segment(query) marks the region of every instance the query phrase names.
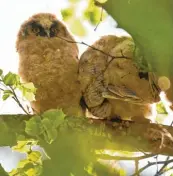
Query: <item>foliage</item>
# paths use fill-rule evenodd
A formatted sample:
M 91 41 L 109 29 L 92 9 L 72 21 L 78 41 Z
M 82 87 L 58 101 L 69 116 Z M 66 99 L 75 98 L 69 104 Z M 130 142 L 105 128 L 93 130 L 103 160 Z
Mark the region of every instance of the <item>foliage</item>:
M 135 0 L 108 0 L 104 5 L 103 3 L 103 7 L 118 23 L 119 27 L 124 29 L 131 34 L 134 39 L 137 46 L 139 47 L 142 54 L 155 71 L 157 71 L 159 75 L 163 75 L 173 77 L 173 70 L 172 68 L 173 62 L 172 58 L 173 54 L 173 39 L 172 41 L 173 35 L 172 31 L 173 27 L 173 17 L 172 13 L 173 5 L 172 0 L 159 1 L 155 0 L 147 0 L 143 1 Z
M 66 8 L 62 9 L 61 14 L 62 12 L 63 20 L 69 25 L 71 32 L 75 34 L 76 35 L 81 36 L 81 37 L 86 35 L 87 33 L 87 28 L 84 23 L 84 21 L 86 21 L 95 26 L 100 22 L 101 18 L 102 18 L 103 21 L 107 16 L 107 15 L 104 10 L 103 13 L 101 8 L 94 5 L 94 1 L 92 0 L 81 0 L 83 1 L 75 0 L 69 0 L 69 6 Z M 85 4 L 82 6 L 86 7 L 82 10 L 80 12 L 78 7 L 82 5 L 80 4 Z M 106 0 L 102 1 L 103 2 Z
M 82 120 L 74 117 L 72 121 L 60 110 L 52 109 L 41 114 L 37 114 L 28 119 L 23 119 L 24 130 L 22 131 L 19 124 L 14 131 L 9 127 L 5 121 L 1 121 L 0 126 L 0 136 L 11 136 L 10 140 L 13 139 L 13 143 L 17 141 L 17 145 L 13 145 L 13 150 L 26 153 L 26 159 L 19 162 L 18 167 L 9 173 L 10 176 L 27 176 L 48 175 L 55 176 L 59 175 L 82 176 L 103 176 L 107 175 L 111 176 L 115 175 L 120 176 L 126 175 L 125 171 L 121 168 L 109 168 L 99 161 L 99 159 L 104 159 L 105 155 L 103 154 L 98 154 L 96 149 L 101 149 L 99 144 L 105 141 L 103 149 L 110 149 L 119 145 L 112 142 L 114 136 L 107 135 L 105 132 L 105 124 L 94 127 L 90 127 L 86 128 L 86 119 Z M 157 2 L 156 0 L 152 0 L 152 7 L 150 0 L 141 1 L 135 0 L 108 0 L 103 6 L 107 11 L 118 22 L 119 26 L 127 30 L 133 37 L 141 53 L 137 53 L 146 57 L 138 64 L 144 64 L 143 61 L 148 61 L 155 70 L 160 74 L 172 76 L 171 62 L 173 44 L 172 37 L 172 4 L 169 0 Z M 82 36 L 86 35 L 86 29 L 82 21 L 88 20 L 94 26 L 98 24 L 101 18 L 101 8 L 95 6 L 93 0 L 86 0 L 87 4 L 83 10 L 83 15 L 79 17 L 77 13 L 78 5 L 83 1 L 77 0 L 69 0 L 69 7 L 62 10 L 62 14 L 65 21 L 68 22 L 73 33 Z M 28 111 L 21 105 L 17 95 L 16 90 L 20 90 L 22 96 L 29 101 L 34 101 L 36 89 L 32 83 L 21 83 L 19 76 L 10 72 L 3 76 L 3 72 L 0 68 L 0 79 L 2 98 L 5 102 L 8 98 L 13 98 L 24 111 L 28 115 Z M 39 145 L 45 148 L 46 155 L 50 160 L 43 160 L 43 156 L 40 152 L 31 150 L 33 145 Z M 162 103 L 158 103 L 157 108 L 158 112 L 165 114 L 167 113 Z M 5 174 L 1 166 L 0 169 L 0 175 Z M 105 12 L 102 13 L 103 20 L 107 16 Z M 122 145 L 122 151 L 125 147 L 128 151 L 128 146 Z M 100 3 L 104 3 L 106 0 L 99 0 Z M 107 158 L 112 158 L 112 156 L 106 155 Z M 11 125 L 16 124 L 11 121 Z M 131 140 L 128 138 L 126 142 Z M 137 139 L 136 143 L 140 143 Z M 114 160 L 118 160 L 115 156 Z
M 2 167 L 0 163 L 0 175 L 3 176 L 7 176 L 7 174 Z
M 71 123 L 62 111 L 63 110 L 51 109 L 41 114 L 37 114 L 26 120 L 22 119 L 24 123 L 18 124 L 15 129 L 17 129 L 14 134 L 12 128 L 8 126 L 6 122 L 2 121 L 0 125 L 1 136 L 8 136 L 6 140 L 7 144 L 11 144 L 13 138 L 13 144 L 16 140 L 18 145 L 13 145 L 12 149 L 19 152 L 26 153 L 26 159 L 19 161 L 17 168 L 12 170 L 9 174 L 11 176 L 31 176 L 48 175 L 50 171 L 48 168 L 51 168 L 52 172 L 51 175 L 68 175 L 72 174 L 76 175 L 97 175 L 97 171 L 101 175 L 114 175 L 116 171 L 116 175 L 122 175 L 122 169 L 118 170 L 110 171 L 106 169 L 104 165 L 98 164 L 97 159 L 97 155 L 94 151 L 93 146 L 89 142 L 94 136 L 99 137 L 107 138 L 106 134 L 103 133 L 104 129 L 104 126 L 100 126 L 97 130 L 89 128 L 87 129 L 81 125 L 81 119 L 75 118 L 73 123 Z M 18 98 L 16 93 L 16 89 L 20 90 L 25 99 L 28 92 L 34 94 L 36 90 L 33 84 L 31 83 L 24 84 L 20 82 L 19 76 L 15 74 L 10 72 L 5 75 L 4 76 L 1 70 L 1 82 L 3 97 L 4 102 L 9 98 L 13 98 L 24 111 L 27 115 L 28 113 L 25 109 L 21 104 Z M 45 147 L 44 148 L 48 154 L 46 158 L 52 159 L 44 162 L 41 153 L 37 151 L 33 151 L 32 147 L 38 144 Z M 65 164 L 61 162 L 62 158 L 65 158 L 66 160 Z M 25 131 L 22 131 L 23 125 L 25 126 Z M 13 121 L 11 121 L 11 125 L 15 126 L 14 125 Z M 76 163 L 74 168 L 74 159 Z M 84 136 L 85 140 L 82 140 Z M 74 146 L 74 140 L 76 144 Z M 59 163 L 58 167 L 56 163 Z
M 98 24 L 101 18 L 101 8 L 99 8 L 96 6 L 95 5 L 93 0 L 89 0 L 88 5 L 84 11 L 83 14 L 84 19 L 89 20 L 92 25 L 94 25 Z M 102 16 L 103 20 L 106 16 L 105 11 Z
M 41 175 L 42 171 L 42 157 L 40 152 L 38 151 L 33 151 L 32 152 L 31 147 L 37 143 L 36 141 L 32 140 L 28 140 L 24 141 L 19 141 L 17 142 L 18 144 L 12 148 L 12 149 L 17 151 L 26 153 L 27 155 L 26 159 L 22 160 L 18 163 L 18 167 L 10 172 L 9 171 L 9 176 L 37 176 Z
M 22 97 L 29 101 L 31 101 L 35 100 L 35 95 L 36 89 L 33 84 L 34 83 L 21 83 L 20 78 L 18 75 L 10 72 L 5 75 L 3 75 L 3 71 L 1 69 L 0 74 L 0 85 L 4 88 L 1 88 L 1 90 L 3 94 L 2 99 L 5 100 L 11 97 L 16 101 L 18 101 L 17 94 L 16 96 L 15 90 L 20 90 L 22 93 Z
M 168 114 L 162 102 L 158 102 L 160 103 L 157 103 L 156 107 L 157 105 L 157 112 L 160 114 Z
M 47 142 L 50 144 L 56 139 L 57 135 L 57 129 L 63 122 L 65 115 L 62 111 L 63 110 L 49 110 L 45 112 L 40 116 L 41 115 L 36 115 L 31 118 L 30 120 L 26 121 L 26 126 L 25 131 L 28 135 L 32 136 L 36 136 L 43 135 L 46 142 Z

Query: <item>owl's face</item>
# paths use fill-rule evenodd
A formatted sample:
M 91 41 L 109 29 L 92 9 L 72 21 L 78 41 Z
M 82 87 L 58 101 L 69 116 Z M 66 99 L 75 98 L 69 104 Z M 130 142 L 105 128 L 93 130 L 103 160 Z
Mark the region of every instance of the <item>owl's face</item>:
M 42 37 L 52 38 L 53 37 L 57 37 L 58 35 L 63 37 L 63 36 L 65 37 L 67 32 L 66 29 L 66 27 L 59 21 L 58 21 L 54 15 L 47 13 L 40 13 L 33 16 L 21 26 L 21 28 L 19 32 L 19 37 L 20 39 L 24 39 L 37 36 Z

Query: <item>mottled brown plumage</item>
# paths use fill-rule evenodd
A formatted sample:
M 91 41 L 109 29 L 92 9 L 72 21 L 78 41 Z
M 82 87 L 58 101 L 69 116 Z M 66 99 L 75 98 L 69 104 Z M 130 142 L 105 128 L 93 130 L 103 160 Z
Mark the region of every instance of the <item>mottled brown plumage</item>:
M 76 43 L 70 43 L 66 41 L 59 38 L 59 37 L 64 38 L 71 41 L 75 41 L 66 28 L 54 15 L 47 13 L 41 13 L 33 16 L 23 23 L 21 27 L 19 32 L 18 37 L 16 44 L 17 51 L 19 54 L 19 74 L 24 82 L 33 82 L 37 89 L 36 96 L 36 101 L 31 103 L 32 108 L 37 111 L 42 112 L 49 109 L 56 108 L 62 108 L 67 115 L 74 116 L 79 116 L 83 115 L 83 113 L 79 103 L 80 103 L 81 94 L 80 87 L 79 83 L 77 79 L 78 63 L 78 49 Z
M 149 115 L 151 110 L 149 104 L 159 101 L 159 89 L 156 83 L 157 81 L 153 73 L 142 73 L 133 60 L 133 56 L 135 47 L 132 39 L 128 37 L 117 37 L 112 35 L 108 35 L 103 37 L 91 46 L 98 49 L 98 51 L 90 47 L 83 53 L 80 59 L 79 66 L 79 79 L 81 83 L 83 95 L 85 101 L 90 112 L 95 116 L 102 118 L 111 118 L 120 117 L 123 119 L 129 119 L 133 118 L 140 119 L 144 119 L 143 117 Z

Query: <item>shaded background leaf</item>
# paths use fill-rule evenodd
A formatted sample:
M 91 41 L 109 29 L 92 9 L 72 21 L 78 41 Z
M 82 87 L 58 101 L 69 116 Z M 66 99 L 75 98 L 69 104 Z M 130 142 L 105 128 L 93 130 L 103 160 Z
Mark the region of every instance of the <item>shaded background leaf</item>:
M 142 52 L 145 58 L 157 72 L 159 75 L 163 75 L 173 77 L 173 71 L 172 67 L 173 63 L 173 49 L 172 51 L 173 45 L 173 31 L 172 33 L 173 25 L 173 1 L 171 0 L 158 1 L 156 0 L 147 0 L 143 1 L 137 0 L 108 0 L 103 6 L 110 15 L 117 21 L 119 26 L 126 30 L 134 38 L 135 42 Z
M 77 18 L 73 18 L 73 20 L 70 20 L 69 25 L 70 25 L 70 29 L 73 34 L 80 36 L 85 36 L 87 32 L 81 20 Z

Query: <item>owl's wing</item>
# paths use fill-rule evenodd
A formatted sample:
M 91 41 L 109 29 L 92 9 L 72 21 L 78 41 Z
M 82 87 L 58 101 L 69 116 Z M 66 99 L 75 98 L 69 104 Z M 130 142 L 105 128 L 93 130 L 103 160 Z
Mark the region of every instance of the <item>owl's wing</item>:
M 161 90 L 158 85 L 157 81 L 157 77 L 156 76 L 153 72 L 149 72 L 148 75 L 149 79 L 148 77 L 149 81 L 149 84 L 151 89 L 151 93 L 154 98 L 157 98 L 158 94 L 162 91 Z
M 79 74 L 80 82 L 82 86 L 82 90 L 84 99 L 89 111 L 94 115 L 98 117 L 104 118 L 111 117 L 115 115 L 125 116 L 129 117 L 134 116 L 143 116 L 147 107 L 148 110 L 148 104 L 156 102 L 157 97 L 158 102 L 158 92 L 156 87 L 154 90 L 155 84 L 154 75 L 146 73 L 142 73 L 142 77 L 140 74 L 140 70 L 133 59 L 133 50 L 134 46 L 133 42 L 127 38 L 119 38 L 115 36 L 105 36 L 98 40 L 91 46 L 97 48 L 97 50 L 91 49 L 93 48 L 88 48 L 82 55 L 79 62 Z M 153 94 L 151 92 L 151 85 L 153 89 Z M 156 94 L 156 98 L 152 96 Z M 100 50 L 104 52 L 100 52 Z
M 136 95 L 136 93 L 132 90 L 131 90 L 124 86 L 113 85 L 109 85 L 107 91 L 102 92 L 102 96 L 105 98 L 110 99 L 118 99 L 124 101 L 130 102 L 136 104 L 145 104 L 145 101 L 144 103 L 143 99 Z
M 148 103 L 143 99 L 137 95 L 135 91 L 130 89 L 125 86 L 113 85 L 108 85 L 107 91 L 102 92 L 102 96 L 105 98 L 112 99 L 119 99 L 121 100 L 130 102 L 135 104 L 139 104 L 143 105 Z M 158 95 L 160 92 L 161 91 L 156 81 L 157 81 L 157 79 L 154 73 L 150 72 L 149 73 L 148 78 L 148 82 L 151 92 L 153 99 L 157 99 Z

